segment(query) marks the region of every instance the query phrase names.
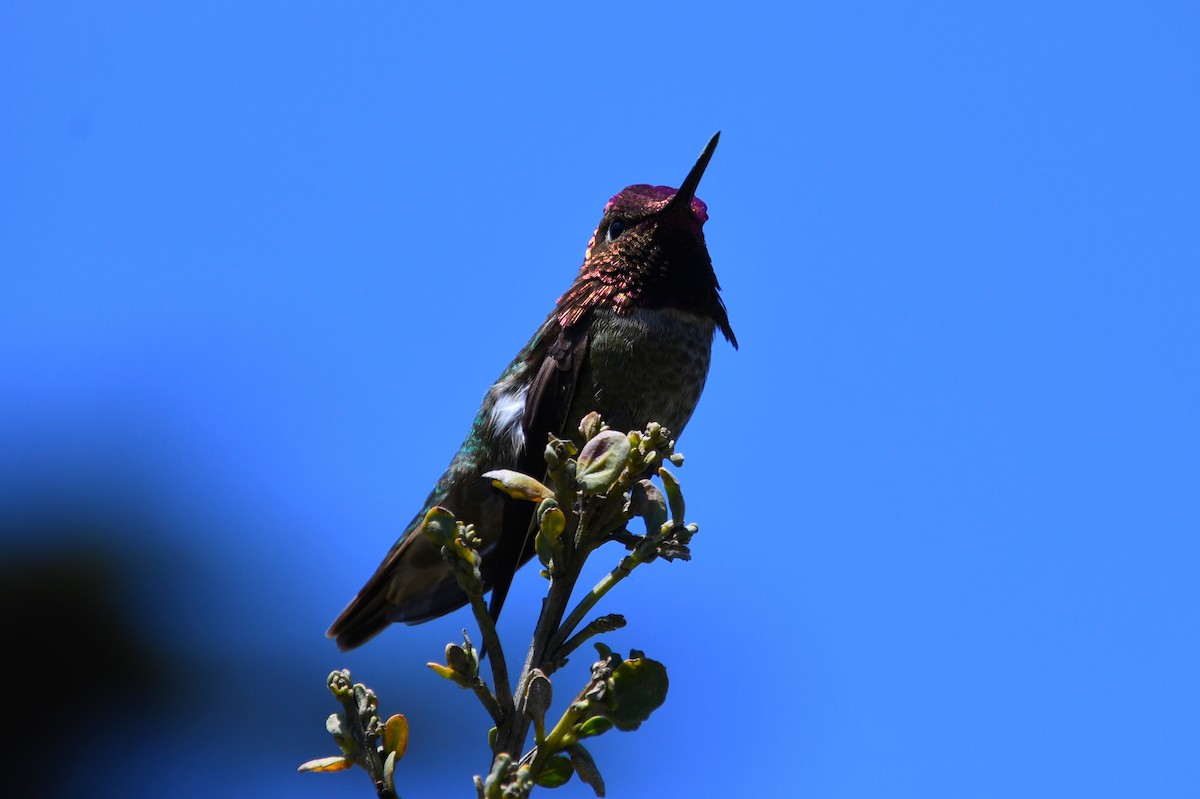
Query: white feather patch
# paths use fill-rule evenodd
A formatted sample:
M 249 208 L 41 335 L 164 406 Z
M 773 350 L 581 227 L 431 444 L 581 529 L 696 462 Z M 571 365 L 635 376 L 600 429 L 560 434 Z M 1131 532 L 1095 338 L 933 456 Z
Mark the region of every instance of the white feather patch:
M 489 420 L 492 428 L 498 438 L 506 442 L 514 455 L 524 447 L 525 437 L 522 423 L 528 390 L 527 385 L 514 392 L 506 391 L 498 395 L 490 413 Z

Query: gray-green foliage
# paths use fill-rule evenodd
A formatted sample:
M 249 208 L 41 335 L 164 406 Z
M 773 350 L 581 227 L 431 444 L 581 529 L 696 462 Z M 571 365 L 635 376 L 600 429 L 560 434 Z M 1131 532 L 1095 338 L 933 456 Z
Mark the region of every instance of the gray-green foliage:
M 425 518 L 422 532 L 437 544 L 469 599 L 490 664 L 491 685 L 480 675 L 481 654 L 464 632 L 463 642 L 447 644 L 444 663 L 427 664 L 437 675 L 474 692 L 493 722 L 487 737 L 494 757 L 486 774 L 473 779 L 479 799 L 527 796 L 535 786 L 554 788 L 577 776 L 602 797 L 605 786 L 593 758 L 581 742 L 611 730 L 635 730 L 665 699 L 668 683 L 665 667 L 634 649 L 624 658 L 597 642 L 598 658 L 585 685 L 555 720 L 551 714 L 554 675 L 578 647 L 593 637 L 625 626 L 624 617 L 610 613 L 583 624 L 595 604 L 639 565 L 658 559 L 688 559 L 696 525 L 685 523 L 683 498 L 678 481 L 662 463 L 683 464 L 668 430 L 653 422 L 643 431 L 622 433 L 608 429 L 594 412 L 583 419 L 578 430 L 582 449 L 569 439 L 550 439 L 544 454 L 547 465 L 545 480 L 503 469 L 486 474 L 496 488 L 521 501 L 537 502 L 535 551 L 548 584 L 547 596 L 517 683 L 510 682 L 508 662 L 483 598 L 480 543 L 471 526 L 442 508 L 433 508 Z M 343 708 L 326 725 L 343 754 L 306 762 L 300 771 L 337 771 L 357 764 L 369 771 L 379 797 L 395 797 L 395 766 L 407 747 L 408 727 L 402 714 L 380 720 L 376 695 L 362 684 L 353 684 L 347 670 L 330 674 L 329 687 Z M 566 613 L 586 559 L 610 541 L 623 544 L 628 554 Z M 629 523 L 640 517 L 644 533 L 630 532 Z M 532 748 L 525 750 L 530 724 L 534 732 Z M 648 477 L 658 475 L 661 489 Z

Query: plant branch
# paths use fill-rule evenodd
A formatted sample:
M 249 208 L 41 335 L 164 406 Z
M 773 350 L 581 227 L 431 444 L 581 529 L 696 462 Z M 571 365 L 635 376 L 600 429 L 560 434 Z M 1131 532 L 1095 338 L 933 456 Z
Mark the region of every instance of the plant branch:
M 596 618 L 565 643 L 552 651 L 551 659 L 556 662 L 563 660 L 589 639 L 597 635 L 623 628 L 626 623 L 624 617 L 619 614 L 610 614 Z
M 550 641 L 548 651 L 553 652 L 557 659 L 559 651 L 565 648 L 563 640 L 574 631 L 601 598 L 620 582 L 626 578 L 642 561 L 636 558 L 636 554 L 631 554 L 622 558 L 618 565 L 584 596 L 567 619 L 563 622 Z
M 514 712 L 514 699 L 508 673 L 506 662 L 493 619 L 487 609 L 482 594 L 473 592 L 469 594 L 470 604 L 483 638 L 484 652 L 491 656 L 491 667 L 494 685 L 494 698 L 480 680 L 475 691 L 498 726 Z
M 549 592 L 544 600 L 515 697 L 515 713 L 506 729 L 501 729 L 494 750 L 497 754 L 506 752 L 519 758 L 528 734 L 529 720 L 525 715 L 528 687 L 535 671 L 544 661 L 551 641 L 567 608 L 571 594 L 579 576 L 579 568 L 573 565 L 560 577 L 552 577 Z

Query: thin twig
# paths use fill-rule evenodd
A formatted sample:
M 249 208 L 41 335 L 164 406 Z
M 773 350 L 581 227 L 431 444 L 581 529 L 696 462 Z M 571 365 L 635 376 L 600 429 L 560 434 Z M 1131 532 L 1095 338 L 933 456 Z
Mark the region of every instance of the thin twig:
M 542 607 L 516 693 L 514 714 L 507 719 L 508 723 L 500 729 L 495 750 L 497 754 L 506 752 L 519 759 L 528 733 L 529 720 L 525 715 L 528 685 L 534 672 L 544 660 L 552 637 L 556 631 L 565 612 L 574 586 L 578 579 L 579 571 L 577 567 L 571 567 L 563 577 L 552 579 L 550 589 Z
M 491 658 L 491 667 L 495 689 L 494 701 L 498 704 L 494 713 L 492 708 L 488 708 L 498 726 L 514 712 L 514 699 L 506 663 L 495 626 L 481 594 L 469 593 L 470 604 L 483 638 L 484 650 Z M 489 703 L 482 696 L 487 693 L 484 685 L 482 695 L 478 687 L 476 692 L 484 702 L 486 708 Z
M 631 572 L 641 561 L 633 555 L 626 555 L 611 572 L 600 580 L 595 587 L 584 596 L 568 618 L 560 627 L 551 640 L 548 650 L 553 652 L 562 646 L 562 640 L 572 633 L 585 617 L 604 595 L 608 593 L 612 588 L 628 576 Z
M 625 626 L 624 617 L 618 614 L 610 614 L 596 618 L 566 642 L 551 652 L 550 659 L 554 664 L 562 661 L 589 639 L 595 636 L 616 630 Z M 566 623 L 560 630 L 566 629 Z
M 505 717 L 501 705 L 486 684 L 481 679 L 476 678 L 471 687 L 496 725 L 500 725 L 503 721 Z

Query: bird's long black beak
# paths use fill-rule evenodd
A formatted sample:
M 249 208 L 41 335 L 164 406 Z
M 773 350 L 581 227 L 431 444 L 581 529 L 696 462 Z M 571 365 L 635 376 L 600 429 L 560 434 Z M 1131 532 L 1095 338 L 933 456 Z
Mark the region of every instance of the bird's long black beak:
M 685 212 L 690 211 L 691 201 L 695 194 L 701 179 L 717 145 L 720 134 L 719 130 L 709 141 L 696 162 L 679 188 L 664 210 L 666 212 L 681 210 Z

